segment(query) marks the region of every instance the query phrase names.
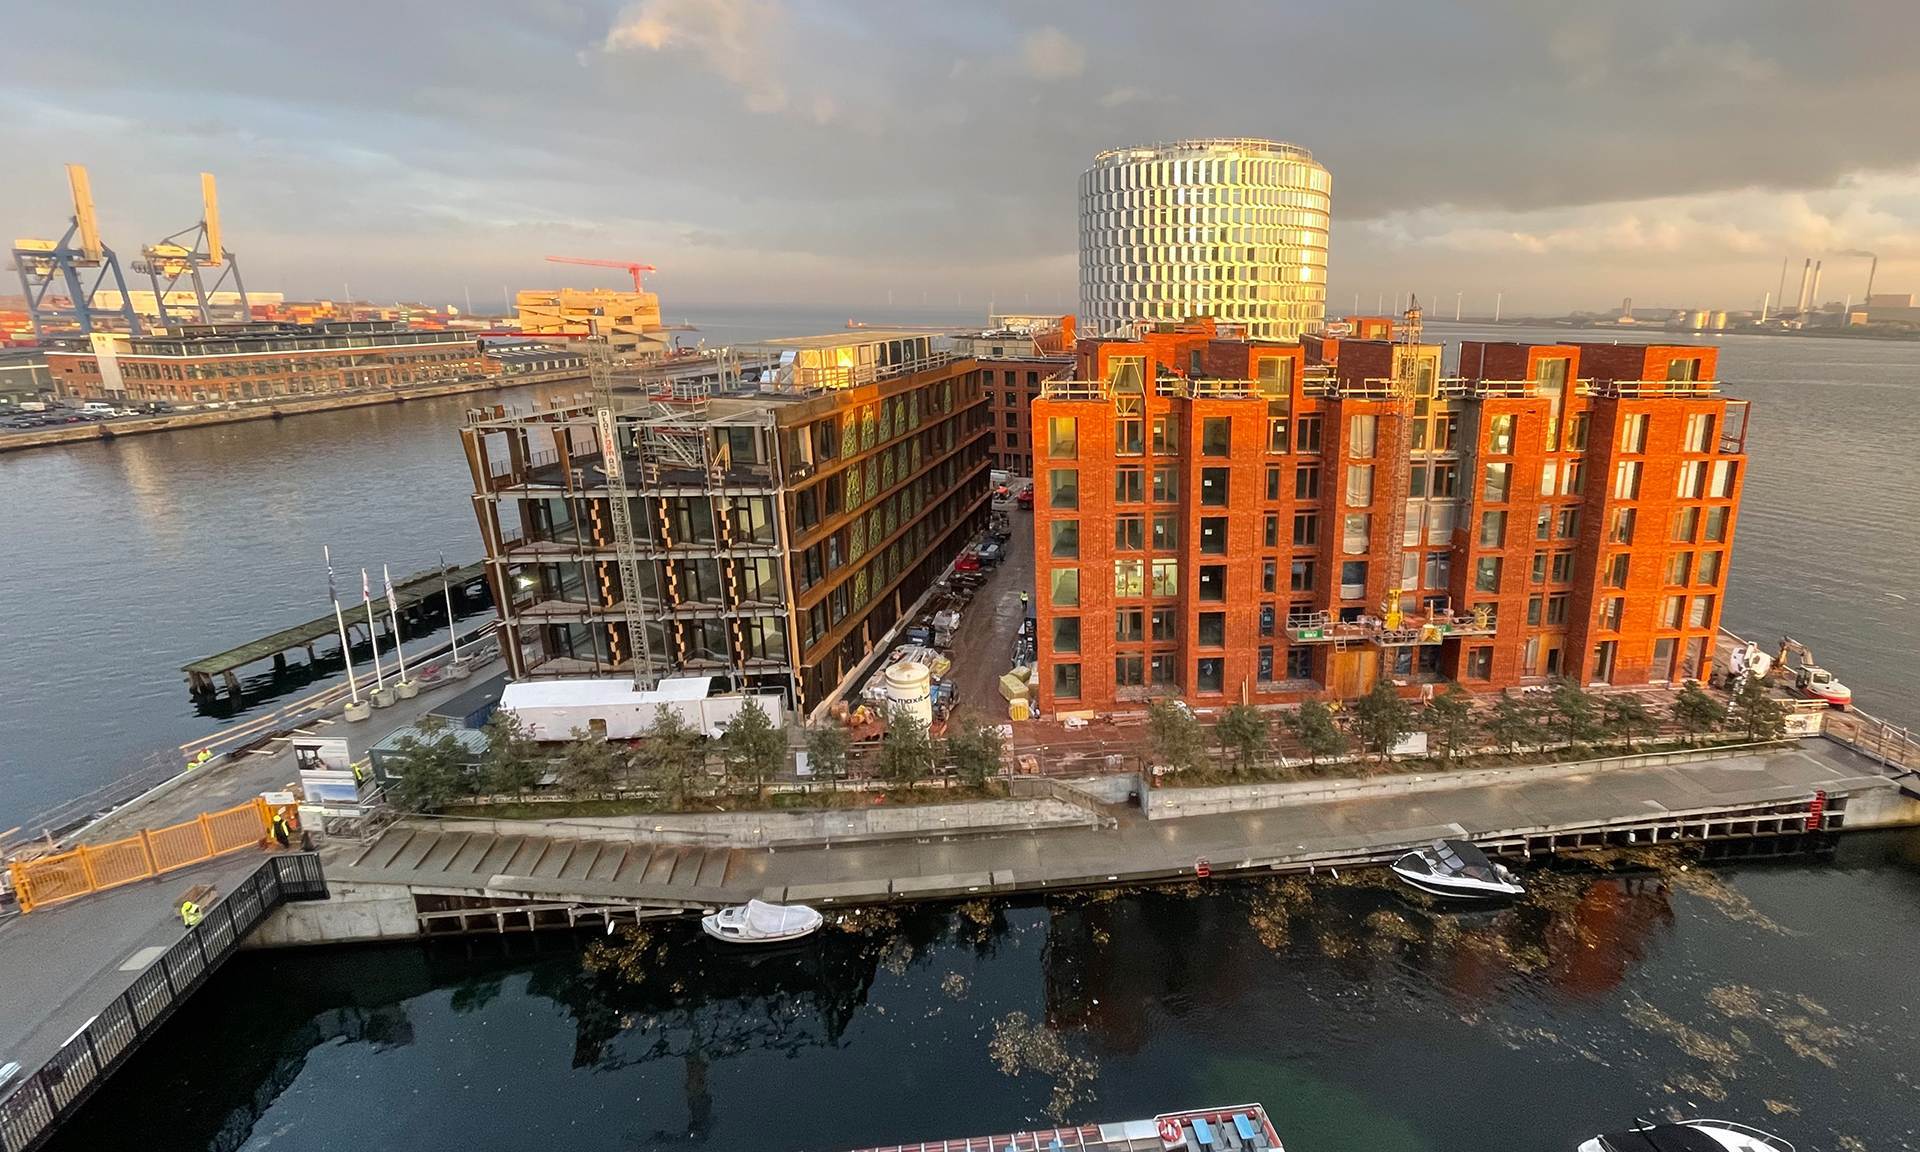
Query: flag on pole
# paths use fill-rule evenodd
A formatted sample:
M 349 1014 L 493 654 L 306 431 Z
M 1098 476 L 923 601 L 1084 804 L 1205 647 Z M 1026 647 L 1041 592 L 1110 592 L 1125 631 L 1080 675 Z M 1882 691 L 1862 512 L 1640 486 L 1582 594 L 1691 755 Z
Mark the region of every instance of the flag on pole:
M 362 573 L 363 595 L 363 602 L 370 603 L 371 598 L 370 589 L 370 584 L 367 571 L 363 566 Z
M 323 554 L 326 563 L 328 588 L 330 601 L 337 603 L 338 597 L 334 571 L 331 565 L 330 554 L 330 546 L 323 545 Z
M 394 588 L 391 581 L 390 572 L 387 565 L 383 563 L 383 583 L 385 595 L 390 612 L 395 618 L 397 623 L 397 602 Z

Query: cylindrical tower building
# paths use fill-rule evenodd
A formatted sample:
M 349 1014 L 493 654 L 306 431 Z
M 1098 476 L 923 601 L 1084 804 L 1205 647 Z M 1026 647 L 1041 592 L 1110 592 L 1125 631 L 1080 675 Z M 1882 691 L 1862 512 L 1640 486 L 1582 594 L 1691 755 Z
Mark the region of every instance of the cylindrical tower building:
M 1244 326 L 1248 337 L 1287 340 L 1320 330 L 1324 321 L 1330 208 L 1330 174 L 1303 148 L 1272 140 L 1212 138 L 1102 152 L 1080 179 L 1080 331 L 1086 335 L 1109 334 L 1136 320 L 1177 321 L 1201 315 Z

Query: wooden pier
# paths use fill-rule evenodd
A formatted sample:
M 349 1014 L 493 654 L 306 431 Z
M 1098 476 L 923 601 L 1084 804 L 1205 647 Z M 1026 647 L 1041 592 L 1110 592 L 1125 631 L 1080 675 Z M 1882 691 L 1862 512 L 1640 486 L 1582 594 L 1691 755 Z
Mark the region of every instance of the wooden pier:
M 191 693 L 198 697 L 216 697 L 222 682 L 233 699 L 241 697 L 240 670 L 262 661 L 272 660 L 275 672 L 287 670 L 289 653 L 303 652 L 308 666 L 324 658 L 341 659 L 338 624 L 332 612 L 324 616 L 186 664 L 182 668 Z M 442 571 L 435 569 L 414 574 L 395 584 L 395 598 L 403 621 L 413 624 L 442 611 Z M 486 581 L 484 562 L 446 570 L 445 577 L 457 611 L 492 600 Z M 343 605 L 349 645 L 364 644 L 372 636 L 364 607 Z M 382 596 L 376 600 L 375 614 L 381 622 L 380 640 L 392 644 L 392 623 Z

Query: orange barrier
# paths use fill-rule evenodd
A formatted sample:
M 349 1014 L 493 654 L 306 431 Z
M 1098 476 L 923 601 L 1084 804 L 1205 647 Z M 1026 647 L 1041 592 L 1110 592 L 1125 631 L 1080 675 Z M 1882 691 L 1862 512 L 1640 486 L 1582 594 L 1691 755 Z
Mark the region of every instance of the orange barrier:
M 230 809 L 201 815 L 192 821 L 142 832 L 126 838 L 27 861 L 16 861 L 9 866 L 12 884 L 24 912 L 159 875 L 237 851 L 265 845 L 272 815 L 265 802 L 257 798 Z

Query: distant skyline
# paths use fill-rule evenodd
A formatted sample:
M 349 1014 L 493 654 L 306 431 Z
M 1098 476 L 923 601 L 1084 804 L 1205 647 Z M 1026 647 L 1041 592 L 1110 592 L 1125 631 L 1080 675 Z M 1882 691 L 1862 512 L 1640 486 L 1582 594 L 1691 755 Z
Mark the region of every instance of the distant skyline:
M 8 38 L 21 45 L 0 76 L 0 227 L 13 236 L 57 236 L 70 212 L 61 164 L 88 164 L 104 237 L 123 257 L 199 218 L 197 172 L 219 176 L 225 232 L 251 287 L 301 296 L 414 299 L 498 308 L 503 288 L 621 285 L 624 274 L 544 264 L 544 254 L 636 259 L 660 267 L 650 282 L 676 319 L 694 303 L 903 306 L 1075 307 L 1076 179 L 1100 149 L 1194 136 L 1247 134 L 1308 147 L 1334 178 L 1328 314 L 1411 290 L 1450 318 L 1456 290 L 1482 315 L 1500 290 L 1508 315 L 1618 306 L 1756 308 L 1790 258 L 1789 295 L 1804 257 L 1824 259 L 1823 298 L 1861 297 L 1870 251 L 1880 255 L 1876 291 L 1920 293 L 1919 3 L 1891 0 L 1776 6 L 1733 0 L 1635 0 L 1605 5 L 1504 0 L 1138 4 L 1113 1 L 853 4 L 805 0 L 480 0 L 460 6 L 352 1 L 319 8 L 227 3 L 156 7 L 115 0 L 76 6 L 29 0 L 8 10 Z

